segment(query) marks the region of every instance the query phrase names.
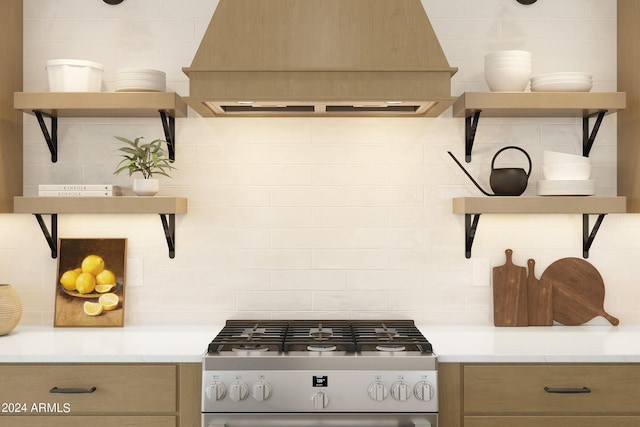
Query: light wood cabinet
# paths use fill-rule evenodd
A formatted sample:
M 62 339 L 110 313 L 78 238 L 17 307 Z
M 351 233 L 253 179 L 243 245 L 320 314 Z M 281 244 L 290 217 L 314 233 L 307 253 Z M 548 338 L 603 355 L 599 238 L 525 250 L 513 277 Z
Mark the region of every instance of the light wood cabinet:
M 0 34 L 2 34 L 2 49 L 0 49 L 0 168 L 0 213 L 8 213 L 13 211 L 13 197 L 22 195 L 23 189 L 23 122 L 22 113 L 13 109 L 13 92 L 22 90 L 23 82 L 23 4 L 22 0 L 3 0 L 0 4 Z
M 174 427 L 198 425 L 200 416 L 200 383 L 201 367 L 200 363 L 186 364 L 91 364 L 0 364 L 0 405 L 0 425 L 6 422 L 15 427 L 45 426 L 88 426 L 107 427 L 124 425 Z
M 640 50 L 638 46 L 640 42 L 640 29 L 638 25 L 640 18 L 640 3 L 636 0 L 617 0 L 617 84 L 618 90 L 627 92 L 627 108 L 618 114 L 617 129 L 617 194 L 628 198 L 627 210 L 631 213 L 640 213 L 640 158 L 640 78 L 638 74 L 640 63 Z
M 441 399 L 450 398 L 448 402 L 440 408 L 441 427 L 527 427 L 531 426 L 560 427 L 608 426 L 627 427 L 640 425 L 640 407 L 637 403 L 640 399 L 640 364 L 563 364 L 543 363 L 539 364 L 441 364 Z

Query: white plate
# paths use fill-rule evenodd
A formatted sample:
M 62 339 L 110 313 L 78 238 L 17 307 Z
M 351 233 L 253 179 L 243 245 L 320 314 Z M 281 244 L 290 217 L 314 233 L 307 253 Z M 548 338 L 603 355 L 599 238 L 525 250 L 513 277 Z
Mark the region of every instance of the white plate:
M 558 83 L 551 83 L 531 84 L 531 91 L 534 92 L 589 92 L 592 87 L 592 83 L 576 82 L 560 82 Z
M 595 180 L 556 180 L 552 181 L 548 180 L 539 180 L 537 183 L 537 194 L 541 196 L 589 196 L 595 194 Z

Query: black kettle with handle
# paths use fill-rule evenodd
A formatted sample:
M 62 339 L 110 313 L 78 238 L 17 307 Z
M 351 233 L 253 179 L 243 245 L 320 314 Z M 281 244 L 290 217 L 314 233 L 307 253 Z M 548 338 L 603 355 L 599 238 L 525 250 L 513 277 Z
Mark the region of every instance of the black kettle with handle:
M 515 146 L 506 146 L 499 150 L 494 156 L 491 163 L 490 185 L 495 194 L 490 194 L 481 187 L 449 150 L 448 153 L 479 190 L 484 194 L 488 196 L 519 196 L 525 191 L 532 168 L 532 162 L 528 153 L 522 148 Z M 524 153 L 528 161 L 528 172 L 521 168 L 510 167 L 506 168 L 495 168 L 495 162 L 498 155 L 508 149 L 515 149 Z

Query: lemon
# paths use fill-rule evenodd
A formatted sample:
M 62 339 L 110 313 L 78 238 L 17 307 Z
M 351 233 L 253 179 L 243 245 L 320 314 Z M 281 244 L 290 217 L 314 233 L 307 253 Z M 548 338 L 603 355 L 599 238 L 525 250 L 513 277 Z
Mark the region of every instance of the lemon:
M 90 316 L 96 316 L 100 315 L 103 311 L 103 306 L 99 303 L 95 303 L 87 301 L 83 304 L 83 309 L 84 313 Z
M 116 279 L 115 275 L 112 271 L 105 269 L 100 272 L 100 273 L 96 275 L 96 283 L 99 285 L 115 285 L 116 281 Z
M 95 276 L 102 272 L 104 269 L 105 264 L 103 258 L 97 255 L 89 255 L 83 259 L 81 266 L 83 273 L 90 273 Z
M 119 302 L 119 298 L 116 294 L 112 293 L 105 293 L 99 297 L 99 304 L 102 305 L 103 309 L 107 311 L 113 310 L 117 307 Z
M 87 294 L 93 292 L 95 288 L 96 284 L 95 278 L 92 274 L 84 272 L 78 275 L 78 276 L 75 282 L 76 290 L 81 294 Z
M 77 272 L 79 274 L 83 272 L 82 269 L 83 268 L 78 267 L 73 270 L 73 271 Z
M 96 284 L 95 289 L 96 292 L 99 293 L 105 293 L 110 291 L 114 286 L 115 285 L 107 284 Z
M 69 270 L 64 272 L 60 278 L 60 282 L 65 289 L 68 290 L 76 290 L 76 280 L 79 274 L 79 273 L 74 270 Z

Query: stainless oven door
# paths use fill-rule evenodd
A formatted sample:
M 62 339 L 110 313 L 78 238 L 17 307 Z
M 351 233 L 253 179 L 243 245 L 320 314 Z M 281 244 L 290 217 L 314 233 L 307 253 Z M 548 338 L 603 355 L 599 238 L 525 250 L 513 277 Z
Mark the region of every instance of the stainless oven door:
M 315 413 L 303 414 L 275 413 L 235 414 L 206 414 L 202 415 L 202 427 L 437 427 L 437 413 L 400 413 L 396 414 L 390 413 L 383 413 L 319 414 Z

